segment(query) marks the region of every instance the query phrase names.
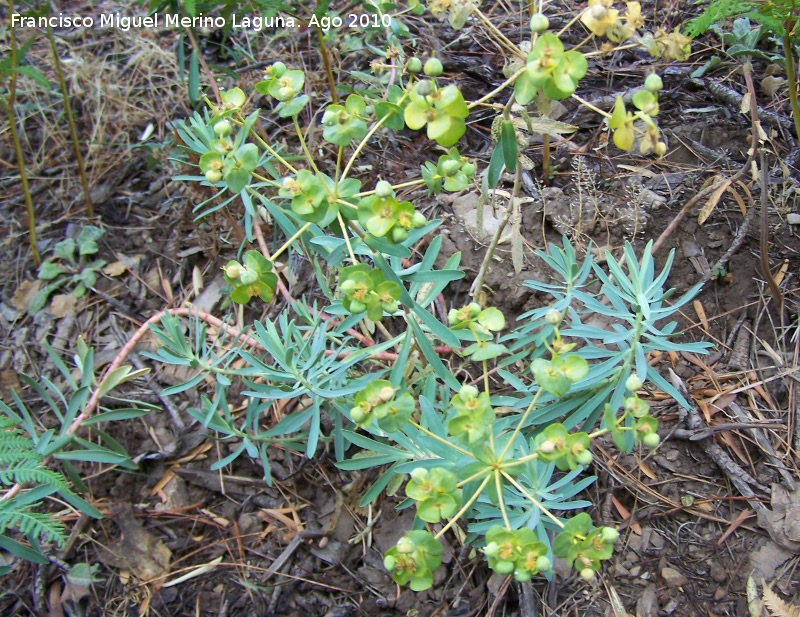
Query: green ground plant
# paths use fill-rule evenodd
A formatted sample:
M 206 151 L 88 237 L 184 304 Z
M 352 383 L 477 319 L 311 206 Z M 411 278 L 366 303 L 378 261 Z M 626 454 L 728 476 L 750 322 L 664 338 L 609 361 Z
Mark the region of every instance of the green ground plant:
M 758 57 L 779 62 L 784 68 L 796 135 L 800 140 L 800 106 L 797 93 L 796 62 L 800 20 L 800 7 L 795 0 L 771 0 L 763 2 L 752 2 L 745 0 L 713 0 L 702 14 L 687 24 L 687 34 L 695 38 L 713 27 L 728 47 L 727 53 L 734 57 Z M 783 51 L 783 57 L 768 56 L 762 49 L 757 49 L 760 40 L 772 35 L 779 41 Z M 724 24 L 734 18 L 732 27 L 729 31 Z M 759 25 L 755 28 L 750 28 L 750 19 Z
M 82 228 L 75 239 L 68 238 L 57 243 L 53 250 L 53 256 L 39 266 L 38 278 L 46 284 L 31 297 L 27 312 L 32 316 L 43 308 L 52 294 L 63 287 L 70 287 L 70 293 L 77 298 L 82 297 L 88 289 L 95 285 L 98 271 L 107 264 L 105 260 L 93 258 L 100 251 L 97 242 L 105 233 L 101 228 L 89 225 Z
M 546 117 L 551 101 L 576 96 L 590 56 L 625 45 L 645 46 L 657 58 L 685 58 L 689 42 L 678 32 L 638 33 L 643 24 L 639 3 L 627 2 L 623 13 L 609 0 L 591 0 L 566 27 L 580 22 L 592 39 L 604 37 L 601 49 L 567 48 L 540 10 L 530 17 L 530 39 L 517 45 L 506 38 L 472 2 L 429 2 L 428 13 L 458 29 L 471 20 L 508 53 L 507 82 L 478 101 L 468 101 L 437 58 L 405 54 L 403 16 L 426 11 L 417 1 L 400 10 L 392 3 L 363 2 L 379 18 L 363 44 L 377 56 L 369 72 L 338 76 L 328 104 L 308 95 L 305 72 L 278 61 L 269 66 L 251 93 L 235 86 L 206 100 L 208 109 L 174 125 L 183 147 L 177 158 L 199 170 L 178 179 L 207 186 L 214 195 L 194 208 L 199 220 L 224 207 L 232 214 L 241 203 L 246 242 L 222 270 L 234 304 L 259 307 L 280 295 L 289 305 L 274 319 L 255 319 L 246 334 L 219 327 L 213 339 L 199 313 L 187 324 L 166 312 L 152 329 L 160 344 L 150 358 L 194 369 L 191 378 L 163 392 L 177 395 L 211 378 L 214 385 L 188 413 L 231 447 L 212 467 L 220 470 L 245 455 L 261 463 L 266 481 L 271 482 L 270 462 L 278 450 L 313 457 L 323 448 L 331 448 L 341 469 L 381 472 L 362 497 L 363 506 L 405 485 L 401 508 L 416 508 L 414 527 L 386 554 L 384 564 L 397 582 L 418 591 L 430 587 L 443 550 L 439 538 L 459 524 L 460 540 L 480 549 L 493 571 L 522 581 L 551 572 L 555 557 L 563 557 L 582 579 L 591 580 L 619 537 L 615 529 L 595 526 L 588 513 L 567 514 L 592 505 L 578 495 L 595 480 L 583 472 L 592 464 L 592 441 L 608 435 L 621 450 L 658 447 L 657 421 L 650 413 L 647 391 L 656 387 L 687 406 L 680 394 L 647 362 L 649 353 L 662 350 L 703 352 L 709 345 L 680 340 L 672 316 L 699 291 L 697 287 L 671 302 L 666 283 L 672 258 L 657 272 L 648 244 L 640 259 L 627 243 L 620 266 L 608 252 L 601 265 L 589 252 L 581 258 L 567 239 L 537 254 L 554 272 L 554 283 L 528 281 L 528 286 L 551 297 L 550 303 L 521 316 L 511 329 L 499 308 L 488 306 L 479 280 L 473 298 L 439 316 L 436 307 L 449 284 L 464 277 L 458 253 L 441 259 L 440 221 L 430 220 L 404 195 L 409 188 L 426 188 L 430 194 L 478 186 L 488 200 L 507 171 L 513 184 L 508 210 L 519 241 L 519 201 L 526 132 L 558 135 L 575 129 Z M 136 373 L 118 368 L 92 390 L 91 351 L 79 352 L 80 385 L 57 363 L 76 395 L 61 410 L 54 385 L 25 380 L 54 410 L 62 429 L 39 430 L 17 397 L 17 412 L 4 405 L 9 441 L 26 433 L 35 446 L 34 469 L 39 469 L 51 454 L 60 459 L 129 465 L 127 457 L 103 431 L 100 446 L 73 436 L 94 400 Z M 392 131 L 421 130 L 446 153 L 421 165 L 419 178 L 394 184 L 380 177 L 368 187 L 356 176 L 366 148 Z M 633 113 L 620 97 L 612 111 L 599 110 L 617 146 L 659 156 L 665 153 L 656 122 L 660 81 L 654 73 L 633 96 Z M 473 110 L 481 106 L 495 110 L 493 154 L 483 172 L 457 149 Z M 314 270 L 320 301 L 313 305 L 292 297 L 275 271 L 280 257 L 306 259 Z M 275 123 L 289 128 L 295 142 L 268 141 L 254 96 L 264 95 Z M 76 246 L 62 245 L 44 273 L 60 277 Z M 146 411 L 129 406 L 94 417 L 93 422 L 132 417 Z M 283 238 L 269 250 L 260 227 L 266 219 Z M 242 414 L 228 400 L 234 382 L 245 403 Z M 277 400 L 286 411 L 275 423 L 265 421 Z M 37 529 L 7 519 L 25 531 L 33 548 Z M 515 268 L 523 258 L 520 242 L 513 253 Z M 57 527 L 37 528 L 57 541 Z M 504 227 L 499 228 L 488 252 L 487 263 Z M 25 477 L 5 477 L 18 487 Z
M 151 358 L 196 369 L 192 378 L 168 391 L 180 393 L 212 375 L 217 387 L 188 413 L 231 444 L 229 453 L 212 466 L 219 470 L 245 455 L 261 462 L 267 483 L 271 481 L 270 457 L 275 445 L 311 457 L 322 447 L 331 447 L 342 470 L 382 470 L 361 501 L 364 506 L 406 484 L 401 508 L 416 507 L 416 524 L 384 557 L 395 581 L 418 591 L 430 587 L 443 553 L 439 538 L 461 521 L 466 525 L 466 542 L 480 547 L 493 571 L 523 580 L 550 572 L 555 557 L 563 557 L 586 581 L 592 579 L 619 535 L 613 528 L 596 528 L 586 512 L 567 518 L 564 513 L 592 505 L 577 495 L 594 481 L 582 473 L 592 463 L 591 441 L 608 434 L 621 450 L 658 446 L 657 420 L 649 414 L 645 382 L 688 404 L 648 363 L 648 353 L 663 350 L 703 352 L 709 345 L 678 341 L 675 321 L 662 325 L 699 291 L 696 287 L 669 305 L 665 285 L 672 258 L 657 273 L 648 244 L 640 260 L 627 244 L 622 267 L 607 253 L 604 268 L 589 255 L 580 259 L 569 241 L 538 254 L 554 270 L 555 284 L 530 281 L 527 285 L 551 296 L 552 303 L 523 315 L 510 331 L 500 310 L 484 304 L 479 284 L 473 300 L 439 318 L 433 305 L 451 281 L 463 278 L 457 253 L 435 268 L 443 242 L 433 233 L 439 225 L 401 196 L 412 187 L 426 187 L 430 193 L 462 190 L 477 182 L 477 165 L 457 150 L 472 109 L 485 104 L 496 110 L 493 155 L 483 175 L 483 191 L 489 199 L 506 169 L 515 180 L 509 210 L 517 213 L 521 171 L 525 163 L 523 130 L 554 135 L 575 129 L 545 117 L 549 102 L 574 96 L 593 52 L 565 48 L 560 33 L 549 33 L 549 20 L 539 12 L 531 17 L 531 39 L 518 46 L 501 35 L 473 3 L 431 3 L 429 13 L 459 28 L 472 18 L 510 54 L 505 84 L 480 100 L 468 102 L 436 57 L 405 56 L 396 28 L 386 27 L 386 48 L 376 47 L 372 74 L 340 79 L 337 89 L 346 95 L 323 105 L 306 94 L 306 74 L 279 61 L 269 66 L 254 90 L 271 102 L 273 117 L 293 130 L 297 151 L 265 141 L 258 109 L 250 111 L 252 94 L 235 87 L 208 101 L 209 110 L 174 125 L 184 147 L 178 159 L 196 164 L 200 174 L 180 178 L 212 187 L 214 196 L 195 207 L 198 219 L 241 202 L 247 239 L 260 245 L 223 267 L 234 303 L 268 301 L 280 293 L 291 305 L 274 320 L 255 320 L 245 337 L 208 341 L 201 319 L 192 320 L 188 337 L 182 322 L 169 316 L 152 329 L 162 344 Z M 368 188 L 354 175 L 365 148 L 388 131 L 421 130 L 448 153 L 421 165 L 420 178 L 394 184 L 380 178 Z M 580 21 L 594 37 L 607 37 L 609 50 L 623 43 L 643 46 L 660 59 L 686 58 L 689 40 L 677 31 L 638 34 L 643 24 L 639 3 L 627 3 L 624 15 L 607 0 L 591 0 L 570 24 Z M 632 99 L 636 112 L 629 112 L 621 96 L 611 112 L 601 111 L 617 147 L 664 155 L 656 120 L 661 80 L 653 72 Z M 271 265 L 286 253 L 309 260 L 326 305 L 308 305 L 290 296 Z M 266 218 L 286 239 L 270 253 L 258 226 Z M 244 414 L 232 413 L 227 394 L 234 380 L 243 381 Z M 276 401 L 293 401 L 279 422 L 265 426 L 264 419 Z M 404 13 L 391 4 L 370 3 L 374 11 L 399 23 Z M 321 118 L 321 127 L 300 124 L 309 114 Z M 511 93 L 503 104 L 487 103 L 507 89 Z M 603 316 L 604 326 L 589 324 L 588 316 Z M 418 15 L 424 7 L 413 1 L 406 10 Z M 331 157 L 315 155 L 323 146 L 332 150 Z
M 155 408 L 141 403 L 108 397 L 112 390 L 121 384 L 144 374 L 147 370 L 132 370 L 130 366 L 123 366 L 111 372 L 99 384 L 95 375 L 93 350 L 79 340 L 74 358 L 75 372 L 69 368 L 52 348 L 46 344 L 46 350 L 64 385 L 42 376 L 38 380 L 22 373 L 19 378 L 38 397 L 37 405 L 46 408 L 45 415 L 32 411 L 15 392 L 11 392 L 12 406 L 0 401 L 0 484 L 6 491 L 0 499 L 0 547 L 18 557 L 39 564 L 47 564 L 53 554 L 52 545 L 63 546 L 67 539 L 67 530 L 56 514 L 38 511 L 44 499 L 58 497 L 76 511 L 92 518 L 102 518 L 102 512 L 77 494 L 89 492 L 81 477 L 82 464 L 103 464 L 133 470 L 137 468 L 124 449 L 106 430 L 109 422 L 133 419 L 152 412 Z M 102 406 L 98 415 L 83 417 L 91 398 L 97 401 L 103 398 L 113 407 Z M 95 441 L 88 440 L 76 434 L 79 428 L 91 426 Z M 11 537 L 10 529 L 15 529 L 24 536 L 25 543 Z M 13 566 L 3 565 L 0 569 L 0 575 L 7 573 Z

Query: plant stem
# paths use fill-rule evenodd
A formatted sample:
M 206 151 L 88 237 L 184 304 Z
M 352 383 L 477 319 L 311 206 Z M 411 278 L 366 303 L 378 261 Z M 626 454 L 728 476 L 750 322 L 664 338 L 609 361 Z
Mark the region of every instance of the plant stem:
M 309 163 L 314 170 L 315 174 L 319 175 L 320 173 L 313 156 L 308 148 L 305 140 L 296 114 L 292 116 L 292 118 L 297 135 L 304 153 Z
M 477 9 L 473 12 L 487 29 L 490 31 L 500 45 L 506 47 L 507 51 L 520 58 L 525 59 L 525 56 L 520 49 L 503 34 L 488 18 L 483 12 Z
M 336 104 L 339 102 L 338 95 L 336 88 L 336 84 L 332 69 L 328 52 L 325 44 L 324 37 L 321 28 L 317 26 L 315 30 L 326 75 L 331 95 L 332 104 Z
M 467 106 L 469 110 L 474 108 L 489 100 L 506 88 L 514 83 L 521 74 L 526 71 L 526 67 L 523 66 L 504 82 L 499 86 L 484 96 L 477 100 L 468 104 Z
M 787 21 L 784 25 L 785 33 L 783 37 L 783 45 L 786 65 L 785 70 L 787 78 L 788 92 L 796 134 L 800 143 L 800 104 L 798 104 L 797 83 L 796 69 L 791 40 L 792 30 L 794 25 Z
M 312 222 L 306 222 L 303 226 L 276 251 L 269 259 L 274 262 L 274 260 L 288 248 L 311 226 Z
M 512 446 L 523 425 L 530 413 L 534 408 L 543 391 L 542 389 L 539 389 L 531 402 L 519 421 L 511 437 L 505 447 L 499 458 L 501 460 L 503 460 Z
M 502 494 L 502 490 L 501 471 L 496 469 L 494 472 L 494 477 L 498 500 L 498 504 L 500 508 L 505 526 L 507 530 L 511 531 L 511 526 L 509 521 L 507 512 Z
M 349 234 L 347 232 L 348 228 L 344 221 L 340 211 L 337 210 L 337 218 L 341 228 L 343 237 L 347 247 L 351 260 L 354 265 L 359 263 L 355 256 L 350 240 Z
M 34 209 L 26 172 L 22 147 L 17 127 L 15 112 L 17 65 L 18 61 L 15 31 L 13 27 L 9 27 L 10 51 L 10 72 L 8 96 L 4 104 L 8 118 L 22 189 L 25 201 L 28 220 L 29 243 L 34 263 L 37 268 L 41 263 L 41 259 L 36 242 L 36 221 Z M 13 0 L 9 0 L 9 16 L 14 12 Z
M 561 528 L 563 529 L 565 525 L 546 508 L 533 496 L 529 493 L 511 476 L 505 472 L 502 472 L 504 476 L 516 488 L 537 508 Z
M 414 421 L 410 421 L 410 424 L 428 436 L 443 444 L 448 446 L 462 454 L 470 457 L 474 458 L 474 455 L 468 451 L 458 446 L 434 433 L 423 427 Z
M 356 148 L 349 160 L 341 176 L 340 182 L 346 178 L 352 166 L 355 162 L 371 137 L 384 123 L 389 118 L 388 114 L 381 118 L 372 126 Z
M 94 210 L 92 202 L 78 135 L 73 113 L 71 107 L 67 85 L 63 74 L 63 70 L 55 40 L 52 32 L 52 28 L 48 25 L 47 34 L 51 49 L 55 68 L 63 100 L 66 116 L 70 131 L 72 144 L 85 201 L 86 206 L 87 216 L 91 219 L 95 218 Z
M 478 498 L 492 477 L 488 475 L 486 476 L 478 488 L 466 503 L 434 537 L 437 540 L 459 520 Z

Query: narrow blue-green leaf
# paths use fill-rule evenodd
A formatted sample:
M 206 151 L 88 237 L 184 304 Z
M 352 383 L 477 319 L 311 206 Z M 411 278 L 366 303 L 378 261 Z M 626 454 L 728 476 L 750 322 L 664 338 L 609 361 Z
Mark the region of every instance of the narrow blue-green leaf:
M 436 375 L 453 390 L 458 391 L 462 385 L 457 380 L 444 365 L 428 339 L 418 324 L 412 318 L 406 321 L 411 327 L 418 345 L 423 354 Z M 424 310 L 420 312 L 428 312 Z
M 200 92 L 199 83 L 199 57 L 197 49 L 193 49 L 190 59 L 190 63 L 188 77 L 188 91 L 190 102 L 193 106 L 198 101 Z
M 0 547 L 22 559 L 38 564 L 48 564 L 49 560 L 39 552 L 30 547 L 24 545 L 4 535 L 0 535 Z

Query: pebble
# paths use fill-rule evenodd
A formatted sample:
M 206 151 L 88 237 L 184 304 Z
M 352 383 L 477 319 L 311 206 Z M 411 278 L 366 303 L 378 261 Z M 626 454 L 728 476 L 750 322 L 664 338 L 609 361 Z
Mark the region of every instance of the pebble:
M 796 213 L 789 213 L 787 216 L 787 220 L 788 224 L 793 225 L 800 225 L 800 214 Z
M 726 589 L 722 587 L 718 587 L 715 592 L 713 597 L 716 601 L 720 601 L 724 599 L 728 594 L 727 590 Z
M 661 575 L 668 587 L 681 587 L 687 583 L 687 578 L 682 574 L 676 570 L 670 567 L 664 567 L 661 571 Z
M 719 583 L 724 583 L 727 579 L 727 573 L 723 567 L 719 564 L 713 563 L 710 568 L 710 575 L 712 579 Z

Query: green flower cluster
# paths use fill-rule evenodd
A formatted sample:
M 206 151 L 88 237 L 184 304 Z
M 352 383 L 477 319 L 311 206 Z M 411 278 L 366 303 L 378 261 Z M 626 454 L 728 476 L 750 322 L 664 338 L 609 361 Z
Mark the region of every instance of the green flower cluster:
M 479 393 L 478 389 L 469 385 L 463 385 L 458 393 L 452 397 L 450 403 L 455 415 L 448 421 L 447 429 L 450 434 L 468 445 L 473 445 L 481 443 L 489 436 L 495 417 L 495 413 L 490 403 L 490 398 L 487 392 Z
M 314 223 L 324 227 L 336 220 L 340 205 L 339 200 L 345 200 L 360 192 L 361 182 L 352 178 L 347 178 L 337 183 L 327 175 L 321 172 L 315 174 L 308 170 L 300 169 L 294 177 L 290 176 L 284 179 L 278 195 L 291 200 L 291 208 L 302 220 Z M 344 213 L 351 209 L 345 207 Z
M 427 136 L 443 147 L 453 146 L 464 134 L 466 130 L 465 120 L 470 112 L 463 97 L 457 86 L 451 84 L 443 88 L 438 88 L 434 80 L 424 80 L 416 83 L 409 92 L 410 103 L 404 109 L 404 118 L 407 126 L 413 130 L 419 130 L 427 125 Z
M 259 151 L 255 144 L 243 143 L 241 137 L 232 139 L 233 125 L 227 117 L 239 111 L 246 102 L 245 93 L 239 88 L 234 88 L 223 93 L 221 107 L 215 109 L 215 114 L 211 122 L 216 139 L 210 143 L 212 149 L 202 155 L 199 161 L 200 170 L 210 184 L 216 186 L 222 179 L 232 193 L 239 193 L 249 182 L 252 173 L 258 165 Z
M 665 143 L 660 140 L 660 131 L 653 118 L 659 114 L 658 93 L 663 87 L 663 82 L 657 74 L 653 73 L 645 79 L 645 88 L 634 93 L 632 102 L 637 111 L 633 113 L 627 111 L 622 97 L 617 97 L 615 106 L 607 122 L 608 126 L 613 132 L 613 142 L 620 149 L 628 151 L 634 147 L 637 129 L 640 134 L 639 150 L 642 155 L 652 152 L 660 157 L 666 153 L 667 147 Z M 636 126 L 637 122 L 643 127 L 642 131 Z
M 608 527 L 595 528 L 588 513 L 582 512 L 567 521 L 563 529 L 556 537 L 553 542 L 553 554 L 565 558 L 569 567 L 574 566 L 584 580 L 589 581 L 593 579 L 595 573 L 599 570 L 601 561 L 609 559 L 613 552 L 613 546 L 619 538 L 619 534 L 615 529 Z
M 632 394 L 624 400 L 623 409 L 623 414 L 617 419 L 615 409 L 609 405 L 605 406 L 603 421 L 616 445 L 621 449 L 628 449 L 628 433 L 633 432 L 634 441 L 652 449 L 657 447 L 661 441 L 657 432 L 658 424 L 657 419 L 649 415 L 650 407 L 647 402 L 638 397 L 637 392 L 642 385 L 642 380 L 635 374 L 631 374 L 626 381 L 626 389 Z
M 469 187 L 476 170 L 475 165 L 467 159 L 461 156 L 457 148 L 451 148 L 448 154 L 440 156 L 436 165 L 428 160 L 421 168 L 422 175 L 430 194 L 437 194 L 441 192 L 443 184 L 445 190 L 452 192 L 457 192 Z
M 557 468 L 563 471 L 573 470 L 579 465 L 585 467 L 591 464 L 593 457 L 589 449 L 590 441 L 588 434 L 583 432 L 569 434 L 563 424 L 558 423 L 550 425 L 537 435 L 534 441 L 534 446 L 541 460 L 555 463 Z
M 298 114 L 309 101 L 309 97 L 301 93 L 303 89 L 305 76 L 303 71 L 297 70 L 288 70 L 284 62 L 276 62 L 265 70 L 265 79 L 255 84 L 255 88 L 259 93 L 268 95 L 280 102 L 276 109 L 280 117 L 287 118 Z
M 554 352 L 550 361 L 540 358 L 535 359 L 531 365 L 531 370 L 536 381 L 542 389 L 556 397 L 562 397 L 568 393 L 572 384 L 584 378 L 589 370 L 588 362 L 583 358 L 574 354 L 563 356 Z
M 573 50 L 565 51 L 562 43 L 558 37 L 550 32 L 539 35 L 526 60 L 526 69 L 515 82 L 514 91 L 518 104 L 528 105 L 540 91 L 548 98 L 554 100 L 565 99 L 574 93 L 580 79 L 584 77 L 588 69 L 587 59 L 581 53 Z
M 370 383 L 356 395 L 355 405 L 350 411 L 350 417 L 360 428 L 367 428 L 376 420 L 379 427 L 387 433 L 398 431 L 408 422 L 415 409 L 415 402 L 412 396 L 406 392 L 398 394 L 391 382 L 384 380 L 377 380 Z
M 344 308 L 352 314 L 356 314 L 367 310 L 367 317 L 373 321 L 379 321 L 383 316 L 384 312 L 391 314 L 395 313 L 399 308 L 399 301 L 401 294 L 401 288 L 397 283 L 386 281 L 382 272 L 376 269 L 370 269 L 367 264 L 358 264 L 342 268 L 339 280 L 339 288 L 344 297 L 342 301 Z
M 400 243 L 407 239 L 410 230 L 419 228 L 427 224 L 427 219 L 422 213 L 415 211 L 414 207 L 410 201 L 398 202 L 391 186 L 388 182 L 381 180 L 376 185 L 375 193 L 361 199 L 358 203 L 358 220 L 362 227 L 375 237 L 386 237 L 396 243 Z
M 408 584 L 413 591 L 420 591 L 430 588 L 433 583 L 433 572 L 441 563 L 442 546 L 427 530 L 415 530 L 409 532 L 398 541 L 396 545 L 387 551 L 384 560 L 384 567 L 391 572 L 394 580 L 398 585 Z
M 354 140 L 361 140 L 367 135 L 367 124 L 365 116 L 367 106 L 365 100 L 357 94 L 352 94 L 347 97 L 345 105 L 332 105 L 327 108 L 321 121 L 324 127 L 323 136 L 328 142 L 341 146 L 348 146 Z
M 498 574 L 503 575 L 513 574 L 517 581 L 524 582 L 529 580 L 538 573 L 551 571 L 552 561 L 548 556 L 548 550 L 546 545 L 538 539 L 533 531 L 527 528 L 510 530 L 498 525 L 490 528 L 486 534 L 486 545 L 483 551 L 487 558 L 490 568 Z
M 272 264 L 259 251 L 250 250 L 245 253 L 242 263 L 235 260 L 229 261 L 223 269 L 223 277 L 227 284 L 231 286 L 231 299 L 237 304 L 246 304 L 252 297 L 257 296 L 266 302 L 270 302 L 274 295 L 274 290 L 277 284 L 277 277 L 272 271 Z
M 458 485 L 458 481 L 455 475 L 446 469 L 438 467 L 428 470 L 420 467 L 411 472 L 411 478 L 406 487 L 406 493 L 408 497 L 417 501 L 417 515 L 420 519 L 429 523 L 437 523 L 456 514 L 462 503 L 462 492 Z

